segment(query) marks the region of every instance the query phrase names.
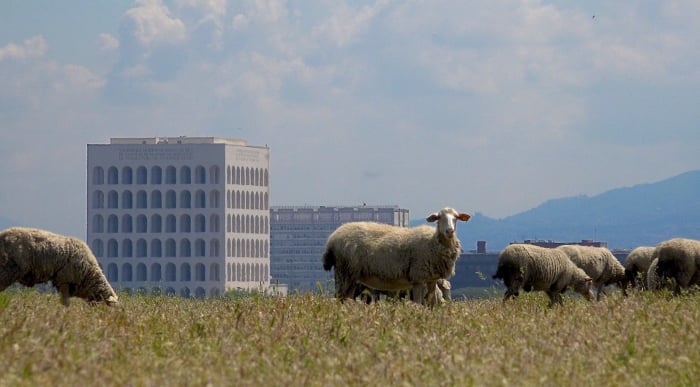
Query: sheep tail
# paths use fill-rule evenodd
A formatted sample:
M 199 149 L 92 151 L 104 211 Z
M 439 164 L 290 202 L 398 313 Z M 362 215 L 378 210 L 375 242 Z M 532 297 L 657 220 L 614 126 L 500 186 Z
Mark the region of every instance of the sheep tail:
M 329 271 L 331 270 L 334 265 L 335 267 L 336 260 L 335 256 L 332 250 L 331 249 L 327 249 L 324 254 L 323 257 L 323 266 L 324 270 Z

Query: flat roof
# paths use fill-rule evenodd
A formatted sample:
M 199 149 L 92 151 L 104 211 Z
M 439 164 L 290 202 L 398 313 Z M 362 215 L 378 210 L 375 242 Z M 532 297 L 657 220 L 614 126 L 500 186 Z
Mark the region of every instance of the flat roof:
M 136 137 L 114 138 L 110 138 L 110 144 L 128 145 L 135 144 L 225 144 L 232 145 L 247 146 L 247 141 L 240 139 L 213 137 L 197 137 L 180 136 L 176 137 Z

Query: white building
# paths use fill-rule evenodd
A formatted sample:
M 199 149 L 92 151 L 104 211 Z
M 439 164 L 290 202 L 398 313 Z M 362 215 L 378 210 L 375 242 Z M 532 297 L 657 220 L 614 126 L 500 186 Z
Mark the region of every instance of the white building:
M 271 273 L 273 282 L 286 284 L 289 291 L 300 292 L 316 290 L 319 282 L 323 288 L 334 278 L 333 273 L 324 271 L 322 265 L 322 258 L 328 236 L 338 227 L 344 223 L 358 221 L 372 221 L 402 227 L 409 227 L 409 210 L 400 208 L 396 205 L 380 206 L 364 205 L 360 206 L 275 206 L 270 209 L 271 249 Z
M 221 295 L 228 290 L 268 289 L 270 273 L 269 240 L 269 147 L 248 146 L 246 141 L 211 137 L 112 138 L 109 144 L 87 144 L 87 240 L 111 284 L 117 289 L 145 292 L 161 292 L 201 298 Z

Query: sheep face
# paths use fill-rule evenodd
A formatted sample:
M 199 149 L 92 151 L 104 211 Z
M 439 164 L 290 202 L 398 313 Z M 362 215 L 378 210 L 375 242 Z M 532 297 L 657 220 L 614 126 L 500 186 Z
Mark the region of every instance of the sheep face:
M 442 209 L 439 213 L 434 213 L 428 216 L 426 220 L 431 223 L 437 221 L 437 231 L 440 235 L 448 240 L 454 238 L 458 219 L 465 222 L 469 220 L 471 216 L 465 213 L 461 213 L 452 208 L 447 207 Z

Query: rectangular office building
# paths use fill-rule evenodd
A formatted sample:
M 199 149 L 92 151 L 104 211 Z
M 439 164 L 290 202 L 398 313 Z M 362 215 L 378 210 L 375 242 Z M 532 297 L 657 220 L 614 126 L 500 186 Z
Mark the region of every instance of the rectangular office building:
M 243 140 L 208 137 L 153 137 L 149 138 L 112 138 L 109 144 L 87 144 L 87 240 L 113 287 L 131 292 L 160 293 L 201 298 L 219 296 L 229 290 L 267 290 L 270 282 L 269 233 L 269 148 L 249 145 Z

